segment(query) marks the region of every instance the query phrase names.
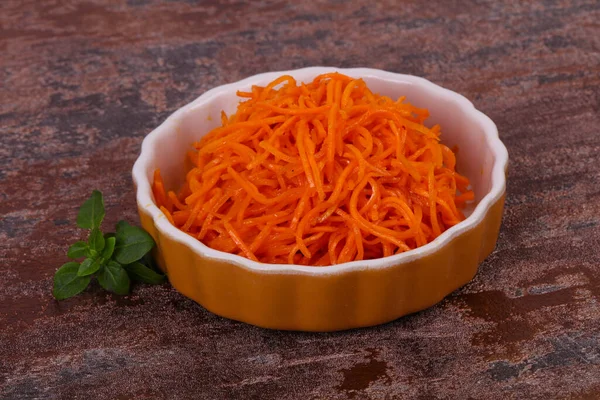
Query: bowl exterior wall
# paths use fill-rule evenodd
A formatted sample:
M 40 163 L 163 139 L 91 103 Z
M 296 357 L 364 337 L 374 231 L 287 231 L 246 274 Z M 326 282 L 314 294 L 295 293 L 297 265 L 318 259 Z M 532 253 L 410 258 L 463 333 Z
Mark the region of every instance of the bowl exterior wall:
M 385 268 L 368 268 L 333 274 L 308 275 L 293 273 L 266 273 L 241 267 L 236 264 L 203 256 L 185 245 L 160 232 L 156 227 L 150 213 L 138 205 L 142 225 L 156 240 L 155 258 L 175 289 L 217 315 L 271 329 L 310 331 L 335 331 L 381 324 L 430 307 L 458 288 L 466 284 L 475 276 L 478 266 L 495 248 L 501 222 L 505 197 L 504 195 L 489 208 L 481 222 L 449 241 L 432 254 Z

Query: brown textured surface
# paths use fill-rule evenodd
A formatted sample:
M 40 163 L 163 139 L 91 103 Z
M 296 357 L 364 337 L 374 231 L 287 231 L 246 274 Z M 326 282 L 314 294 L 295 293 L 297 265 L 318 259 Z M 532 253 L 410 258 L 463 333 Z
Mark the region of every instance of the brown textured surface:
M 0 4 L 0 135 L 0 398 L 351 398 L 600 399 L 600 19 L 599 1 L 460 1 L 405 2 L 318 2 L 290 5 L 283 2 L 206 2 L 201 6 L 181 1 L 160 2 L 143 0 L 88 2 L 4 0 Z M 129 172 L 144 135 L 174 110 L 214 86 L 260 72 L 323 64 L 346 67 L 367 66 L 422 76 L 467 96 L 496 122 L 511 157 L 506 213 L 497 250 L 482 266 L 474 281 L 431 309 L 379 327 L 331 334 L 309 334 L 269 331 L 215 317 L 168 286 L 138 286 L 129 297 L 110 296 L 95 287 L 79 297 L 59 303 L 50 297 L 52 274 L 64 261 L 67 245 L 81 237 L 73 222 L 78 206 L 94 187 L 104 191 L 111 225 L 120 216 L 137 221 Z

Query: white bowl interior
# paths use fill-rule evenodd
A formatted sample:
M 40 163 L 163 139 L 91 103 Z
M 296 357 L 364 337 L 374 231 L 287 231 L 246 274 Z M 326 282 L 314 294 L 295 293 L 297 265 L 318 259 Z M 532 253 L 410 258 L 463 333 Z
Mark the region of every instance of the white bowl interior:
M 238 82 L 218 87 L 207 92 L 169 117 L 165 122 L 146 137 L 142 147 L 142 153 L 134 166 L 133 174 L 137 187 L 137 202 L 151 213 L 158 228 L 180 241 L 211 257 L 229 260 L 241 266 L 271 273 L 287 273 L 326 274 L 351 268 L 378 268 L 392 265 L 428 254 L 455 236 L 475 225 L 482 219 L 489 208 L 505 191 L 505 170 L 508 160 L 506 149 L 498 137 L 497 130 L 493 122 L 478 110 L 464 97 L 421 78 L 366 68 L 344 69 L 325 67 L 311 67 L 298 70 L 260 74 Z M 425 122 L 429 126 L 440 124 L 442 128 L 441 141 L 450 147 L 458 146 L 457 170 L 470 179 L 475 195 L 475 202 L 464 211 L 469 218 L 445 232 L 429 244 L 405 253 L 376 260 L 359 261 L 319 268 L 290 265 L 265 265 L 234 255 L 217 251 L 209 248 L 170 225 L 152 201 L 150 183 L 155 169 L 160 168 L 167 190 L 178 190 L 190 165 L 186 160 L 186 153 L 193 149 L 191 145 L 212 129 L 220 125 L 220 116 L 222 109 L 229 115 L 234 112 L 240 100 L 236 95 L 236 90 L 249 91 L 252 85 L 264 86 L 281 75 L 290 74 L 299 82 L 309 82 L 317 75 L 333 71 L 337 71 L 356 78 L 363 78 L 372 91 L 395 98 L 405 95 L 409 103 L 429 110 L 430 118 Z

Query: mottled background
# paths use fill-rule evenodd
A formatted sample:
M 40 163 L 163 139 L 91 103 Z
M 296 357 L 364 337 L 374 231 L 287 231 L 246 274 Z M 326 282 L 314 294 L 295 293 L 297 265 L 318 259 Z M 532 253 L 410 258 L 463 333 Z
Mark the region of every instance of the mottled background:
M 283 2 L 103 1 L 4 0 L 0 2 L 0 398 L 208 398 L 297 398 L 596 399 L 600 398 L 600 5 L 599 1 L 424 1 Z M 74 222 L 78 205 L 96 188 L 104 192 L 110 226 L 120 217 L 137 221 L 130 171 L 144 136 L 176 109 L 213 87 L 257 73 L 316 65 L 365 66 L 422 76 L 466 96 L 495 121 L 511 158 L 506 211 L 497 249 L 481 267 L 475 280 L 430 309 L 379 327 L 327 334 L 312 334 L 269 331 L 216 317 L 168 286 L 139 286 L 127 297 L 110 296 L 95 286 L 79 297 L 58 303 L 51 296 L 52 275 L 66 259 L 66 246 L 82 237 Z

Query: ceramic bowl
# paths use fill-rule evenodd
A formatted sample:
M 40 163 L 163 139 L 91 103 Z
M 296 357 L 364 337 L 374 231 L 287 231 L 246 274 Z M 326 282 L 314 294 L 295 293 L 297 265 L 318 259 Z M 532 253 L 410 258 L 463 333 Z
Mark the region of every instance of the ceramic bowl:
M 142 225 L 156 240 L 155 257 L 174 288 L 212 312 L 221 316 L 267 328 L 308 331 L 332 331 L 381 324 L 432 306 L 473 278 L 479 265 L 494 249 L 500 227 L 504 201 L 508 155 L 505 147 L 499 139 L 496 125 L 462 96 L 419 77 L 363 68 L 347 69 L 324 67 L 312 67 L 298 70 L 264 73 L 210 90 L 175 112 L 145 138 L 140 155 L 133 168 L 133 178 L 137 192 L 137 204 Z M 458 144 L 457 169 L 471 180 L 476 199 L 465 220 L 449 229 L 429 244 L 401 254 L 374 260 L 358 261 L 323 267 L 266 264 L 212 249 L 174 227 L 156 206 L 151 189 L 151 181 L 154 170 L 160 168 L 167 189 L 178 188 L 186 175 L 185 155 L 192 143 L 220 124 L 220 111 L 234 112 L 239 101 L 236 90 L 249 91 L 252 85 L 264 85 L 284 74 L 292 75 L 297 81 L 309 82 L 318 74 L 337 71 L 352 77 L 363 78 L 372 91 L 395 98 L 404 95 L 411 104 L 429 109 L 431 116 L 425 123 L 442 125 L 442 142 L 451 147 Z

